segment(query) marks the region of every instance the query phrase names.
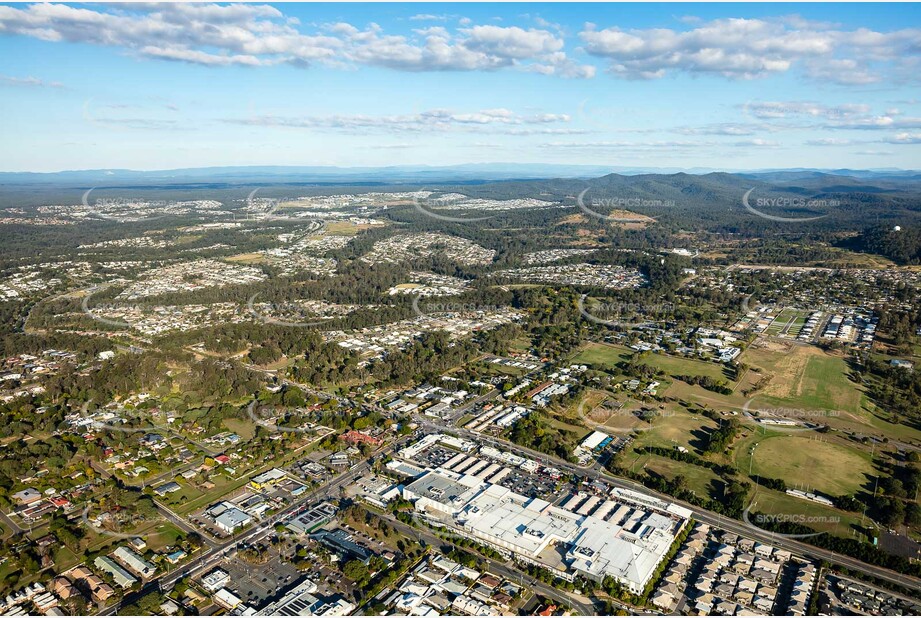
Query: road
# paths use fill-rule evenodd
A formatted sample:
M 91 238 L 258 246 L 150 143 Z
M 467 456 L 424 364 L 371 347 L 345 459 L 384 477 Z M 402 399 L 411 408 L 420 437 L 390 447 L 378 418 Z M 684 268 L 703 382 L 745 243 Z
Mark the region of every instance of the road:
M 525 454 L 539 461 L 548 461 L 555 467 L 574 475 L 587 476 L 620 488 L 633 490 L 691 509 L 696 520 L 804 556 L 845 567 L 909 589 L 921 589 L 921 579 L 862 562 L 854 558 L 781 536 L 676 499 L 650 489 L 639 483 L 614 476 L 606 470 L 579 467 L 557 458 L 507 441 L 455 427 L 444 426 L 427 419 L 417 420 L 422 427 L 435 431 L 457 435 L 489 444 L 497 448 Z
M 169 590 L 178 580 L 210 568 L 233 553 L 241 543 L 254 543 L 274 532 L 274 525 L 321 498 L 329 497 L 337 489 L 354 481 L 370 471 L 370 459 L 389 455 L 411 439 L 411 435 L 407 435 L 391 444 L 380 448 L 363 461 L 334 477 L 326 484 L 313 490 L 291 505 L 259 523 L 259 525 L 222 542 L 206 541 L 207 548 L 191 562 L 147 581 L 139 590 L 128 594 L 118 603 L 99 612 L 99 615 L 113 615 L 123 607 L 131 604 L 151 592 L 161 590 Z M 187 532 L 200 532 L 180 516 L 156 501 L 156 506 L 171 521 Z M 202 537 L 207 539 L 207 535 L 202 533 Z
M 614 476 L 607 471 L 594 466 L 583 468 L 549 455 L 501 439 L 438 423 L 427 417 L 417 415 L 414 420 L 424 429 L 457 435 L 502 449 L 524 454 L 574 475 L 600 480 L 616 487 L 632 490 L 683 506 L 691 510 L 696 520 L 804 556 L 842 566 L 908 588 L 921 589 L 921 580 L 801 542 L 774 534 L 649 489 L 639 483 Z M 149 582 L 139 591 L 126 596 L 121 603 L 101 612 L 108 615 L 155 589 L 169 589 L 183 576 L 195 574 L 221 560 L 234 551 L 240 543 L 257 541 L 274 531 L 274 525 L 318 499 L 331 497 L 338 488 L 352 482 L 370 469 L 369 460 L 397 451 L 412 436 L 405 436 L 388 446 L 382 447 L 366 460 L 333 478 L 326 484 L 315 489 L 287 508 L 261 522 L 258 526 L 224 542 L 208 542 L 208 548 L 191 563 L 160 576 Z M 514 579 L 523 579 L 536 591 L 550 598 L 558 598 L 564 593 L 500 563 L 489 561 L 496 573 Z M 188 522 L 158 502 L 157 507 L 174 523 L 187 532 L 196 530 Z M 568 595 L 564 601 L 583 615 L 594 614 L 594 608 Z M 284 382 L 316 394 L 349 403 L 353 402 L 284 379 Z M 475 404 L 497 397 L 497 391 L 492 391 L 463 406 L 463 410 L 471 409 Z M 430 533 L 434 543 L 446 542 Z M 423 532 L 408 526 L 414 535 Z M 461 412 L 452 414 L 452 419 L 460 418 Z M 364 405 L 378 409 L 374 403 Z
M 19 534 L 23 529 L 8 516 L 0 510 L 0 519 L 5 527 L 9 530 L 11 535 Z
M 451 422 L 455 422 L 470 410 L 484 402 L 489 400 L 493 400 L 501 394 L 497 389 L 493 389 L 485 394 L 478 397 L 454 410 L 446 419 Z
M 595 615 L 596 611 L 592 603 L 587 603 L 585 597 L 554 588 L 547 584 L 538 580 L 523 572 L 508 563 L 502 563 L 478 554 L 479 558 L 487 563 L 491 572 L 511 581 L 518 581 L 526 585 L 543 596 L 563 603 L 573 608 L 576 615 L 587 616 Z M 377 511 L 371 511 L 377 516 L 386 519 L 391 526 L 406 536 L 423 540 L 430 545 L 437 547 L 447 544 L 459 550 L 468 552 L 475 551 L 470 549 L 454 546 L 452 542 L 438 536 L 428 529 L 413 527 L 388 514 Z

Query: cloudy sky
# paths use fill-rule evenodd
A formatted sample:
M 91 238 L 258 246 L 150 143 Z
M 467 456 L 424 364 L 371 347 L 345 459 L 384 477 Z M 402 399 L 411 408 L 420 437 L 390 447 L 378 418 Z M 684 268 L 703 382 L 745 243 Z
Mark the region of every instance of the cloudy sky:
M 503 162 L 580 163 L 593 165 L 739 169 L 790 167 L 921 168 L 921 9 L 920 5 L 794 4 L 675 4 L 653 5 L 545 4 L 135 4 L 0 4 L 0 171 L 29 171 L 101 168 L 161 169 L 221 165 L 328 165 L 345 166 Z

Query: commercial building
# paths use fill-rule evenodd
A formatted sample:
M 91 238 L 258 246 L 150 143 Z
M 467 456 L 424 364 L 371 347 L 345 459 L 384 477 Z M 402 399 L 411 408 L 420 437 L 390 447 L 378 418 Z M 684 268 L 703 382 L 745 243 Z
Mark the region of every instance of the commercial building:
M 316 607 L 320 600 L 312 594 L 317 591 L 317 585 L 309 579 L 305 579 L 277 601 L 268 605 L 256 614 L 260 616 L 299 616 L 312 615 L 311 608 Z
M 370 550 L 354 541 L 352 535 L 342 529 L 338 529 L 334 531 L 321 530 L 312 536 L 312 537 L 341 556 L 345 559 L 357 559 L 367 564 L 373 554 Z
M 607 521 L 590 516 L 585 518 L 567 554 L 567 559 L 572 569 L 589 579 L 601 583 L 607 575 L 627 585 L 633 593 L 640 594 L 675 539 L 675 521 L 660 514 L 633 511 L 636 515 L 626 517 L 626 528 L 613 521 Z
M 474 536 L 519 556 L 531 559 L 539 559 L 549 547 L 568 542 L 577 535 L 581 518 L 578 514 L 553 506 L 545 500 L 525 497 L 499 485 L 484 484 L 470 500 L 456 519 L 464 529 Z M 545 560 L 537 560 L 554 566 L 551 556 L 545 556 Z
M 219 514 L 214 520 L 217 527 L 228 534 L 233 534 L 237 529 L 242 528 L 248 525 L 252 522 L 252 517 L 246 513 L 235 507 L 230 507 Z
M 482 481 L 476 477 L 464 475 L 443 470 L 436 472 L 430 471 L 403 488 L 403 497 L 415 503 L 417 510 L 424 511 L 433 511 L 453 517 L 459 514 L 476 492 L 477 488 L 482 485 Z
M 273 486 L 286 477 L 286 473 L 282 470 L 277 468 L 273 468 L 263 473 L 255 476 L 251 479 L 250 484 L 254 489 L 262 489 Z
M 323 502 L 298 515 L 287 522 L 286 527 L 297 534 L 309 534 L 329 522 L 335 515 L 337 511 L 335 506 L 327 502 Z
M 276 602 L 270 604 L 255 614 L 259 616 L 346 616 L 355 610 L 356 606 L 342 598 L 321 599 L 313 595 L 317 590 L 316 584 L 309 579 L 305 579 Z
M 373 447 L 379 447 L 382 443 L 382 439 L 354 430 L 351 430 L 339 436 L 340 439 L 350 444 L 356 445 L 361 444 L 367 444 Z
M 641 593 L 691 515 L 690 510 L 635 492 L 614 489 L 606 500 L 594 498 L 581 507 L 579 512 L 555 506 L 544 500 L 525 496 L 473 476 L 439 469 L 430 471 L 403 489 L 404 498 L 413 502 L 417 510 L 505 553 L 549 569 L 562 578 L 572 580 L 577 574 L 599 582 L 610 575 L 633 593 Z
M 602 448 L 612 441 L 612 439 L 609 435 L 599 431 L 595 431 L 584 439 L 580 445 L 584 449 L 588 451 L 593 451 L 597 449 Z
M 334 600 L 322 601 L 317 605 L 311 608 L 312 615 L 319 616 L 345 616 L 349 615 L 356 609 L 355 605 L 347 601 L 343 598 L 338 598 Z
M 204 588 L 209 592 L 214 592 L 224 587 L 230 580 L 230 576 L 228 572 L 220 568 L 216 568 L 202 577 L 201 582 Z
M 243 604 L 242 600 L 230 591 L 225 588 L 220 588 L 213 596 L 213 600 L 219 605 L 229 610 L 232 610 Z

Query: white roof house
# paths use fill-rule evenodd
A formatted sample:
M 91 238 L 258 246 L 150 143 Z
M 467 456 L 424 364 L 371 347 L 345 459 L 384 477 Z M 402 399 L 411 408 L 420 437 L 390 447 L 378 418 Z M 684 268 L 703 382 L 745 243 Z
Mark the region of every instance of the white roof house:
M 252 517 L 235 506 L 224 511 L 214 519 L 215 524 L 222 530 L 229 534 L 240 528 L 247 526 L 252 522 Z
M 112 554 L 116 559 L 136 574 L 146 578 L 151 576 L 156 572 L 156 567 L 129 548 L 124 546 L 119 546 Z

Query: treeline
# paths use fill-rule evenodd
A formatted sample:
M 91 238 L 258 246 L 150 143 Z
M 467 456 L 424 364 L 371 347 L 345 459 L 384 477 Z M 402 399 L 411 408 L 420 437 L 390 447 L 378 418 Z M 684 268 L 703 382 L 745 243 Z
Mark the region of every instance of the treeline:
M 921 227 L 914 225 L 900 225 L 901 229 L 896 231 L 893 225 L 879 225 L 865 230 L 849 243 L 849 247 L 858 250 L 884 256 L 901 265 L 914 265 L 921 264 Z
M 782 479 L 765 477 L 755 474 L 750 477 L 754 482 L 769 489 L 784 492 L 787 490 L 787 483 Z
M 721 477 L 712 492 L 714 497 L 699 496 L 689 488 L 687 478 L 680 474 L 671 479 L 645 471 L 641 473 L 631 471 L 628 467 L 623 466 L 618 456 L 609 460 L 607 467 L 613 474 L 640 482 L 648 488 L 702 508 L 738 519 L 742 516 L 751 484 L 732 477 Z
M 8 491 L 24 478 L 36 472 L 35 467 L 36 462 L 41 462 L 42 466 L 52 470 L 63 470 L 78 451 L 78 447 L 73 438 L 65 436 L 49 436 L 43 439 L 27 439 L 28 435 L 20 435 L 18 440 L 7 442 L 0 453 L 0 497 L 5 498 Z
M 878 566 L 917 577 L 921 575 L 921 563 L 913 563 L 910 559 L 888 553 L 868 543 L 856 539 L 837 536 L 829 534 L 821 534 L 807 538 L 807 542 L 818 547 L 855 558 L 865 563 Z M 763 529 L 783 534 L 815 534 L 816 530 L 804 525 L 787 521 L 779 521 L 775 518 L 770 516 L 759 517 L 755 512 L 754 516 Z
M 46 333 L 35 334 L 18 331 L 4 333 L 0 338 L 0 355 L 7 357 L 23 354 L 40 355 L 47 350 L 53 349 L 77 353 L 77 360 L 86 360 L 94 358 L 99 352 L 113 349 L 113 342 L 107 338 L 63 331 L 50 331 Z
M 692 385 L 698 385 L 705 389 L 725 395 L 730 395 L 733 391 L 726 380 L 716 379 L 711 376 L 703 375 L 676 375 L 675 378 Z
M 518 420 L 509 431 L 509 439 L 519 445 L 568 461 L 573 462 L 574 458 L 572 451 L 576 443 L 577 437 L 575 433 L 570 431 L 553 427 L 542 412 L 535 410 L 528 415 Z
M 865 362 L 866 371 L 870 373 L 873 378 L 863 380 L 867 386 L 871 397 L 884 409 L 893 414 L 910 419 L 917 425 L 921 420 L 921 366 L 912 371 L 890 365 L 889 360 L 870 357 Z
M 710 432 L 703 450 L 704 453 L 719 453 L 725 451 L 738 434 L 740 429 L 737 419 L 721 419 L 718 427 Z
M 32 435 L 37 430 L 52 432 L 65 429 L 64 416 L 86 407 L 88 412 L 95 411 L 96 407 L 112 400 L 139 392 L 148 392 L 162 396 L 166 407 L 182 412 L 190 406 L 205 401 L 239 400 L 249 396 L 260 388 L 261 382 L 259 375 L 235 362 L 211 359 L 192 361 L 185 357 L 178 359 L 172 355 L 149 351 L 143 354 L 123 354 L 78 372 L 71 364 L 64 364 L 59 373 L 46 379 L 44 393 L 0 402 L 0 437 Z M 181 370 L 175 369 L 180 362 Z

